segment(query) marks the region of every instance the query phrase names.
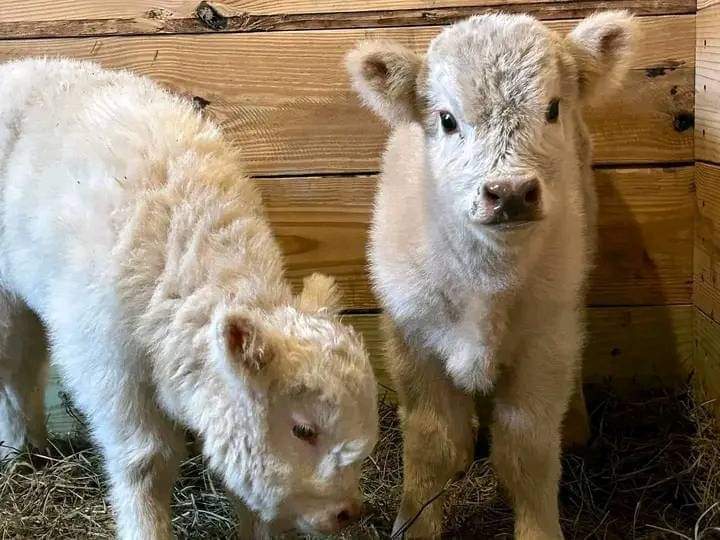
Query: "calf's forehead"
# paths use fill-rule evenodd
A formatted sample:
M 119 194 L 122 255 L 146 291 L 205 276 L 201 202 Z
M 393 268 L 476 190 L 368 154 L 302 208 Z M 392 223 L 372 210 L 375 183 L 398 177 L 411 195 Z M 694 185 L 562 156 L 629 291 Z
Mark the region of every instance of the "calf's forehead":
M 520 106 L 542 97 L 557 76 L 557 64 L 556 37 L 540 21 L 523 16 L 491 15 L 475 17 L 446 29 L 431 44 L 427 56 L 430 99 L 438 97 L 440 93 L 450 94 L 464 110 L 475 110 L 484 103 L 490 106 L 498 106 L 493 101 L 501 100 L 510 106 Z

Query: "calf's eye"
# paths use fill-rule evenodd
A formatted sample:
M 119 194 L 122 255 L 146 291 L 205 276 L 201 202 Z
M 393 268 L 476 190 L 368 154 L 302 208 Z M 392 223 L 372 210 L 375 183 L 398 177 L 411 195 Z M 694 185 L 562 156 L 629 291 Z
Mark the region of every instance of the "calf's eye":
M 445 133 L 449 134 L 454 133 L 457 129 L 457 122 L 453 115 L 445 110 L 440 113 L 440 119 L 441 125 Z
M 317 437 L 317 432 L 312 426 L 304 424 L 298 424 L 293 426 L 292 431 L 294 436 L 299 439 L 309 443 L 310 444 L 315 444 Z
M 555 98 L 556 99 L 551 100 L 546 112 L 546 120 L 550 123 L 555 123 L 559 116 L 559 99 Z

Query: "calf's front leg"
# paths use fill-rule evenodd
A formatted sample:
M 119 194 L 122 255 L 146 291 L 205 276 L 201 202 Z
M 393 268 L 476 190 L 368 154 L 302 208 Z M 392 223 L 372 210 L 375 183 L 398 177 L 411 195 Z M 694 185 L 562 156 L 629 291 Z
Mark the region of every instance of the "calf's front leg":
M 472 396 L 457 388 L 445 372 L 440 360 L 436 358 L 419 356 L 405 347 L 399 337 L 391 330 L 388 336 L 388 367 L 398 392 L 404 436 L 404 482 L 402 499 L 398 515 L 393 528 L 393 535 L 403 532 L 406 538 L 438 538 L 442 533 L 444 497 L 442 493 L 447 482 L 459 473 L 464 472 L 472 460 L 475 434 L 474 402 Z
M 71 390 L 76 403 L 88 419 L 94 439 L 102 450 L 110 489 L 110 505 L 117 520 L 117 538 L 121 540 L 169 540 L 172 536 L 170 501 L 171 493 L 180 459 L 184 451 L 182 431 L 172 423 L 158 407 L 152 385 L 145 377 L 141 359 L 126 357 L 113 342 L 103 347 L 97 344 L 96 351 L 105 351 L 106 357 L 100 358 L 97 353 L 83 357 L 84 344 L 101 342 L 96 336 L 84 339 L 78 345 L 61 334 L 56 344 L 55 353 L 62 370 L 64 382 Z
M 135 440 L 123 445 L 118 445 L 119 439 L 112 442 L 103 441 L 104 452 L 110 485 L 110 500 L 117 519 L 117 537 L 121 540 L 169 540 L 172 536 L 171 510 L 171 491 L 176 477 L 178 460 L 175 454 L 147 433 L 139 435 L 141 439 L 147 437 L 145 441 Z
M 491 460 L 501 481 L 510 494 L 515 512 L 515 537 L 519 540 L 553 540 L 564 538 L 559 524 L 558 487 L 560 477 L 561 429 L 570 394 L 574 388 L 575 366 L 578 354 L 576 348 L 558 344 L 550 344 L 539 340 L 527 348 L 525 354 L 516 358 L 516 363 L 499 379 L 495 398 L 494 419 L 491 428 Z

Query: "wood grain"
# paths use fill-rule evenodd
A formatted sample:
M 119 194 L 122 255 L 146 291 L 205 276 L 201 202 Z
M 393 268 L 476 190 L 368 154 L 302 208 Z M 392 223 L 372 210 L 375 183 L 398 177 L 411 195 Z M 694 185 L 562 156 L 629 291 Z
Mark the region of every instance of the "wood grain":
M 600 9 L 628 9 L 639 15 L 662 15 L 695 13 L 694 0 L 593 0 L 578 1 L 558 0 L 378 0 L 370 2 L 357 0 L 270 0 L 187 1 L 183 0 L 133 0 L 126 2 L 111 0 L 100 2 L 93 0 L 12 0 L 6 2 L 0 15 L 0 37 L 11 38 L 221 32 L 256 32 L 261 31 L 354 28 L 386 26 L 412 26 L 434 24 L 446 24 L 473 14 L 501 9 L 506 12 L 528 13 L 542 19 L 563 19 L 584 17 Z
M 596 176 L 600 201 L 600 248 L 597 267 L 591 282 L 589 302 L 596 305 L 690 304 L 692 275 L 693 167 L 669 168 L 598 170 Z M 259 180 L 272 225 L 285 255 L 290 278 L 298 285 L 302 277 L 316 270 L 336 276 L 341 287 L 346 308 L 365 309 L 377 307 L 367 282 L 365 249 L 376 180 L 374 176 L 355 177 L 281 178 Z
M 602 382 L 612 378 L 615 384 L 622 386 L 633 381 L 646 385 L 663 386 L 677 386 L 683 384 L 693 353 L 693 307 L 688 305 L 639 307 L 593 308 L 588 309 L 588 343 L 585 350 L 583 371 L 585 382 Z M 345 316 L 344 320 L 362 333 L 380 384 L 386 387 L 393 388 L 384 366 L 382 339 L 379 330 L 379 314 Z
M 479 9 L 498 8 L 536 4 L 543 6 L 559 5 L 568 10 L 582 9 L 586 4 L 596 4 L 598 9 L 611 8 L 628 3 L 622 0 L 599 1 L 535 0 L 223 0 L 218 2 L 210 0 L 209 4 L 214 6 L 226 16 L 236 16 L 243 14 L 264 15 L 383 11 L 470 7 Z M 200 0 L 107 0 L 101 2 L 95 0 L 7 0 L 0 15 L 0 22 L 63 20 L 137 18 L 163 12 L 167 18 L 188 18 L 193 17 Z M 681 8 L 685 14 L 695 10 L 691 1 L 640 0 L 633 3 L 638 9 L 656 14 L 676 13 Z
M 502 9 L 520 6 L 527 8 L 534 4 L 544 7 L 557 6 L 569 11 L 583 9 L 589 4 L 595 4 L 595 9 L 608 9 L 627 4 L 624 0 L 594 1 L 560 0 L 403 0 L 238 0 L 222 1 L 234 13 L 245 12 L 263 14 L 356 12 L 390 10 L 402 10 L 467 7 L 479 9 Z M 663 13 L 683 8 L 689 12 L 695 10 L 691 2 L 641 1 L 631 2 L 639 9 Z
M 696 158 L 720 164 L 720 2 L 699 12 L 697 18 L 696 48 L 697 56 L 696 79 L 696 112 L 695 135 Z
M 369 37 L 396 39 L 421 51 L 438 31 L 434 28 L 321 31 L 236 35 L 142 37 L 0 41 L 0 60 L 40 54 L 94 59 L 109 67 L 127 68 L 152 77 L 177 91 L 202 97 L 209 102 L 205 110 L 219 122 L 240 149 L 250 173 L 265 175 L 362 172 L 378 170 L 379 157 L 388 133 L 380 120 L 364 109 L 350 89 L 341 64 L 343 56 L 358 40 Z M 642 24 L 646 34 L 628 81 L 619 96 L 612 98 L 607 106 L 589 111 L 588 119 L 592 129 L 597 163 L 643 163 L 688 161 L 693 159 L 692 119 L 694 78 L 694 16 L 644 18 Z M 553 22 L 554 27 L 564 32 L 574 24 L 569 21 Z
M 701 393 L 701 400 L 706 401 L 714 400 L 713 409 L 720 420 L 720 324 L 712 320 L 700 310 L 694 309 L 694 330 L 694 362 L 693 366 L 696 384 Z
M 697 163 L 696 168 L 696 208 L 694 255 L 694 304 L 712 320 L 720 323 L 720 166 Z
M 720 5 L 720 0 L 697 0 L 697 10 L 705 9 L 711 7 L 715 6 Z
M 598 305 L 651 304 L 690 304 L 692 285 L 692 257 L 694 197 L 693 167 L 684 168 L 597 170 L 595 176 L 600 203 L 599 220 L 599 248 L 589 294 L 589 303 Z

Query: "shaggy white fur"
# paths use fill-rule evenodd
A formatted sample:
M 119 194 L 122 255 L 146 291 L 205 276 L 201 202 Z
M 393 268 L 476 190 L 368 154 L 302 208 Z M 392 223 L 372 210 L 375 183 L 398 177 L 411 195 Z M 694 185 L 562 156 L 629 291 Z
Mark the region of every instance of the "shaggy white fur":
M 20 447 L 26 440 L 41 445 L 44 432 L 41 392 L 46 363 L 35 345 L 42 331 L 32 313 L 42 320 L 50 336 L 51 357 L 76 402 L 89 419 L 94 438 L 104 453 L 121 539 L 159 539 L 171 536 L 170 490 L 183 446 L 183 426 L 199 435 L 206 460 L 247 508 L 246 514 L 278 527 L 327 532 L 336 530 L 359 512 L 358 470 L 377 438 L 376 385 L 361 339 L 336 317 L 337 295 L 333 280 L 317 274 L 307 279 L 302 294 L 294 298 L 283 274 L 281 256 L 264 215 L 259 195 L 217 127 L 194 110 L 191 102 L 172 95 L 148 79 L 75 61 L 35 59 L 0 65 L 0 439 L 9 447 Z
M 370 259 L 373 285 L 387 315 L 388 367 L 398 388 L 404 416 L 405 492 L 396 524 L 397 532 L 471 459 L 475 429 L 473 392 L 495 393 L 492 461 L 515 502 L 517 538 L 560 538 L 557 491 L 560 468 L 560 427 L 578 378 L 583 337 L 583 293 L 595 241 L 596 199 L 591 170 L 590 141 L 580 110 L 588 100 L 608 97 L 627 71 L 635 30 L 633 19 L 626 12 L 608 12 L 583 20 L 568 37 L 561 37 L 529 16 L 491 15 L 474 17 L 449 27 L 431 42 L 426 57 L 385 42 L 364 42 L 348 55 L 347 66 L 355 88 L 365 103 L 394 128 L 384 158 L 371 235 Z M 410 537 L 438 536 L 442 525 L 442 499 L 425 508 L 407 532 Z M 578 387 L 573 407 L 583 414 L 583 399 Z M 521 206 L 522 221 L 511 217 Z

